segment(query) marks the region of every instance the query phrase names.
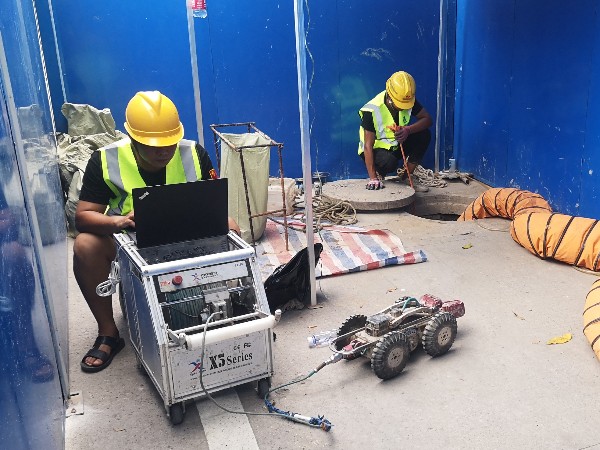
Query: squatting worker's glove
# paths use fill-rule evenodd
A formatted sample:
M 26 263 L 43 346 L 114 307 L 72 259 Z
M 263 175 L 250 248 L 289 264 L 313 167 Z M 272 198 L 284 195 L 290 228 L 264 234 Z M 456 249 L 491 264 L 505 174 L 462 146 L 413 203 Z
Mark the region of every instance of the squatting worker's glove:
M 405 127 L 399 127 L 394 130 L 394 136 L 396 140 L 399 144 L 402 144 L 408 137 L 410 133 L 408 127 L 404 126 Z
M 367 190 L 376 190 L 383 189 L 384 185 L 382 181 L 376 178 L 374 179 L 370 179 L 367 184 L 366 187 Z

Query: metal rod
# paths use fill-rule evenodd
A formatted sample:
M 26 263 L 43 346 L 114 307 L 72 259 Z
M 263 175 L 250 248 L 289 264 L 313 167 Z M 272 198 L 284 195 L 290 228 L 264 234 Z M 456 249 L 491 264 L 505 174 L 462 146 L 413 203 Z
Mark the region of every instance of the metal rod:
M 240 126 L 247 126 L 252 125 L 256 122 L 236 122 L 236 123 L 216 124 L 212 124 L 211 127 L 219 128 L 223 127 Z
M 242 172 L 246 202 L 248 214 L 250 230 L 251 233 L 252 245 L 255 246 L 255 237 L 252 217 L 252 213 L 250 203 L 246 174 L 244 160 L 243 156 L 243 152 L 239 152 L 240 156 L 240 160 Z
M 215 130 L 211 128 L 213 132 L 213 140 L 215 148 L 215 152 L 217 160 L 217 167 L 220 174 L 221 169 L 220 150 L 219 139 Z
M 259 311 L 255 312 L 230 318 L 224 319 L 217 321 L 211 321 L 208 326 L 208 328 L 214 327 L 219 325 L 223 325 L 231 322 L 243 320 L 261 316 L 266 316 L 266 314 Z M 178 330 L 173 330 L 173 332 L 177 334 L 182 333 L 186 333 L 194 331 L 198 331 L 204 328 L 204 324 L 200 325 L 196 325 L 192 327 L 185 328 Z
M 282 203 L 283 207 L 284 227 L 285 238 L 286 250 L 287 252 L 289 249 L 288 238 L 287 215 L 286 195 L 285 194 L 284 177 L 282 159 L 282 143 L 278 147 L 279 169 L 281 189 L 282 191 Z

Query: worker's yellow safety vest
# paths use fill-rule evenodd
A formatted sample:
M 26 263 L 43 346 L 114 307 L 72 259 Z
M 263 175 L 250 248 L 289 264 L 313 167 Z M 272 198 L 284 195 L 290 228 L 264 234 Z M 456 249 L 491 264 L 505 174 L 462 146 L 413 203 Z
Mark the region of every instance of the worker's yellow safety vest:
M 126 215 L 133 209 L 132 190 L 136 188 L 145 187 L 146 185 L 139 171 L 129 138 L 127 138 L 100 149 L 102 172 L 104 180 L 116 197 L 110 200 L 107 210 L 104 214 L 111 215 Z M 166 184 L 174 184 L 202 180 L 202 175 L 200 163 L 195 147 L 195 141 L 181 140 L 178 145 L 173 157 L 166 167 Z
M 398 144 L 394 137 L 394 132 L 388 126 L 394 125 L 395 122 L 385 102 L 385 90 L 362 107 L 359 111 L 359 115 L 362 120 L 363 112 L 369 112 L 372 114 L 375 130 L 375 139 L 374 148 L 381 148 L 389 150 L 393 150 Z M 399 126 L 407 126 L 411 117 L 411 113 L 412 109 L 399 111 Z M 361 155 L 364 151 L 364 130 L 362 126 L 359 127 L 359 141 L 358 154 Z

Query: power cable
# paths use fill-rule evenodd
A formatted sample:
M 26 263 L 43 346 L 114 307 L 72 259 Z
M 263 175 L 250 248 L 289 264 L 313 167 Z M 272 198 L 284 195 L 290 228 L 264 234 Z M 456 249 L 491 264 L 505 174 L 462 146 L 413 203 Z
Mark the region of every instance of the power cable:
M 269 411 L 268 413 L 261 413 L 231 410 L 218 403 L 211 395 L 205 387 L 203 380 L 203 370 L 207 329 L 209 323 L 215 315 L 221 313 L 215 312 L 209 316 L 204 325 L 201 350 L 200 355 L 200 368 L 199 381 L 203 392 L 217 407 L 226 412 L 233 414 L 239 414 L 257 416 L 279 417 L 314 427 L 323 429 L 325 431 L 330 431 L 332 426 L 330 422 L 322 416 L 312 417 L 303 416 L 289 411 L 284 411 L 275 407 L 268 399 L 269 394 L 284 387 L 304 381 L 313 375 L 327 365 L 337 361 L 332 357 L 310 372 L 307 375 L 271 389 L 266 393 L 263 400 Z

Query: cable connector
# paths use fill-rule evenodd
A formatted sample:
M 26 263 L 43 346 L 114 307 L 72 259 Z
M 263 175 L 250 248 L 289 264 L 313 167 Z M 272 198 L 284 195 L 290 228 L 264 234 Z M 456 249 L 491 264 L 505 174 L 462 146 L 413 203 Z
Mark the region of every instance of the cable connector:
M 331 357 L 324 361 L 311 372 L 311 376 L 315 373 L 319 371 L 326 366 L 341 361 L 343 358 L 343 354 L 338 352 L 335 352 Z
M 299 423 L 311 426 L 320 428 L 325 431 L 330 431 L 333 426 L 330 421 L 324 418 L 324 416 L 310 417 L 289 411 L 285 411 L 280 409 L 276 407 L 266 398 L 264 401 L 269 413 L 274 413 L 288 420 Z

